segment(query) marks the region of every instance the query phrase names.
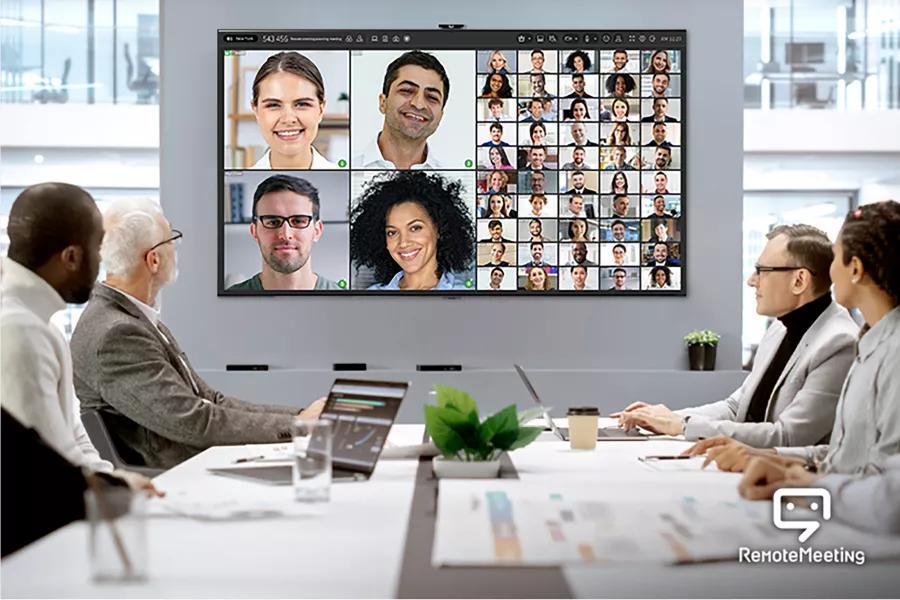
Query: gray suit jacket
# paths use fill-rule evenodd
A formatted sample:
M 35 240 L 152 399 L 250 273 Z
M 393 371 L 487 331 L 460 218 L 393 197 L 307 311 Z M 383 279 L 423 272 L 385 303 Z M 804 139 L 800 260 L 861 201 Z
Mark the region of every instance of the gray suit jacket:
M 209 387 L 193 369 L 171 332 L 160 322 L 157 329 L 132 301 L 113 289 L 98 284 L 72 336 L 71 343 L 74 371 L 74 385 L 83 410 L 94 409 L 101 412 L 113 438 L 125 460 L 154 467 L 169 468 L 211 446 L 285 441 L 290 439 L 290 426 L 297 409 L 291 407 L 259 405 L 228 397 Z
M 691 417 L 685 429 L 685 438 L 693 440 L 722 434 L 755 447 L 802 446 L 828 441 L 834 423 L 836 406 L 843 382 L 852 364 L 859 328 L 844 308 L 832 302 L 806 332 L 785 366 L 772 391 L 766 411 L 766 423 L 744 423 L 755 389 L 785 336 L 786 328 L 778 319 L 769 327 L 760 342 L 753 368 L 741 386 L 726 399 L 699 407 L 683 409 L 675 412 Z

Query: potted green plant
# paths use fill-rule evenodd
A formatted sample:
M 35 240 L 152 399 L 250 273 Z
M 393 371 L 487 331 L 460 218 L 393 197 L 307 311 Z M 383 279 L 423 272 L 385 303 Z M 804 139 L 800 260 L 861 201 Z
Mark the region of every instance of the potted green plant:
M 688 347 L 690 370 L 704 370 L 711 371 L 715 369 L 715 365 L 717 345 L 720 339 L 719 333 L 709 330 L 696 330 L 689 333 L 684 337 L 684 341 Z
M 518 414 L 514 403 L 481 421 L 475 400 L 466 392 L 442 385 L 436 385 L 437 405 L 425 405 L 425 428 L 441 455 L 433 459 L 433 471 L 438 478 L 493 478 L 498 476 L 500 468 L 500 457 L 502 453 L 527 446 L 543 431 L 542 427 L 524 427 L 524 423 L 540 415 L 539 407 Z

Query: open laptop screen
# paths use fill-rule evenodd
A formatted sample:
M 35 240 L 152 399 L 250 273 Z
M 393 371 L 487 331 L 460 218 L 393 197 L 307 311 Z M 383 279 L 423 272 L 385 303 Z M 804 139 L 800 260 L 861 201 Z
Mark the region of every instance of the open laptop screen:
M 349 380 L 337 379 L 334 383 L 321 416 L 334 422 L 333 451 L 333 463 L 335 467 L 370 473 L 374 468 L 408 387 L 408 383 Z

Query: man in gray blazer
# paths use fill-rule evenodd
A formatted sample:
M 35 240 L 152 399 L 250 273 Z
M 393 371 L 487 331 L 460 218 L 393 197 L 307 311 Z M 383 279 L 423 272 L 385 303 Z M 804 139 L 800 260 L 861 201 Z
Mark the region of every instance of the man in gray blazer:
M 182 233 L 172 230 L 158 205 L 150 200 L 128 200 L 112 204 L 104 215 L 105 238 L 100 252 L 107 275 L 105 282 L 98 284 L 71 338 L 75 388 L 83 410 L 94 409 L 100 411 L 120 452 L 127 461 L 163 468 L 172 467 L 211 446 L 290 440 L 290 427 L 295 415 L 316 419 L 323 405 L 319 400 L 302 412 L 290 407 L 253 404 L 226 396 L 208 386 L 193 368 L 170 330 L 160 320 L 156 303 L 159 291 L 177 277 L 175 246 Z
M 757 313 L 776 318 L 760 342 L 752 370 L 741 386 L 725 399 L 702 406 L 673 411 L 662 404 L 653 406 L 638 401 L 617 414 L 623 427 L 639 426 L 668 435 L 684 435 L 689 441 L 723 434 L 755 447 L 802 446 L 827 441 L 834 422 L 836 405 L 842 384 L 852 363 L 859 328 L 845 309 L 833 302 L 830 292 L 831 281 L 829 273 L 833 252 L 827 236 L 816 228 L 805 225 L 778 226 L 768 234 L 768 241 L 747 284 L 756 289 Z

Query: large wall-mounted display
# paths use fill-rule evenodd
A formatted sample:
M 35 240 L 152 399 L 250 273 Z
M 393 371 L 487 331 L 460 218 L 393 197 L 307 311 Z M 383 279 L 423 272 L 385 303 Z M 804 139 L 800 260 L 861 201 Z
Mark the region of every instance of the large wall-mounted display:
M 219 295 L 313 294 L 318 295 L 685 295 L 686 130 L 685 31 L 356 31 L 219 31 L 219 134 L 218 138 Z

